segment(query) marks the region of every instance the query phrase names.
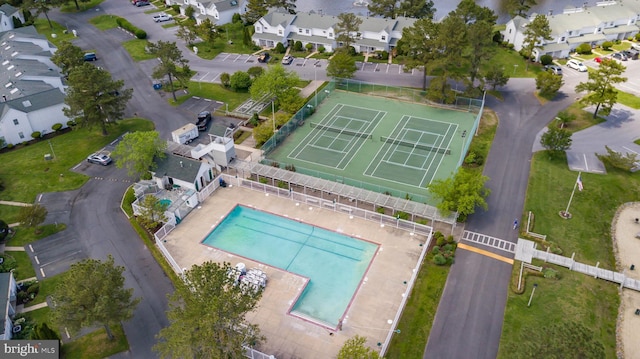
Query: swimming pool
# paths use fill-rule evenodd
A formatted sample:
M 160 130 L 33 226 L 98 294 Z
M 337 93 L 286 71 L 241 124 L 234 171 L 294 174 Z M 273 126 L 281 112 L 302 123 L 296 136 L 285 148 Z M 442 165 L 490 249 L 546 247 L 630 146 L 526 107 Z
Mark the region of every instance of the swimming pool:
M 201 243 L 309 278 L 308 284 L 291 309 L 291 314 L 310 319 L 324 325 L 336 327 L 346 311 L 379 245 L 307 224 L 242 206 L 236 206 L 215 229 L 210 232 Z

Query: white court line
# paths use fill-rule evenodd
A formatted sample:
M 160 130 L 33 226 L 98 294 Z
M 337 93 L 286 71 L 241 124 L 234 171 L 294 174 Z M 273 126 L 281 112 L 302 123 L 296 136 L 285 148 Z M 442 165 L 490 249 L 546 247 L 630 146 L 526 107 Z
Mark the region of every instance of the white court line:
M 586 154 L 583 154 L 584 164 L 585 162 L 586 171 L 589 171 L 588 163 L 587 161 Z
M 622 148 L 632 153 L 637 154 L 639 153 L 635 151 L 624 146 L 622 146 Z
M 43 268 L 40 268 L 40 270 L 42 277 L 46 277 L 45 273 L 44 272 Z
M 40 262 L 37 256 L 34 256 L 34 259 L 39 266 Z

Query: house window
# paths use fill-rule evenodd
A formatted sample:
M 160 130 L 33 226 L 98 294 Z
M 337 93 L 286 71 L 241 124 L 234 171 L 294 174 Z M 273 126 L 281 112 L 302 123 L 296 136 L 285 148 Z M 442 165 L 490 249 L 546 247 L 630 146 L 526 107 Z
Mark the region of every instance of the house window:
M 596 32 L 598 33 L 601 32 L 601 28 L 597 28 Z
M 330 32 L 329 35 L 329 37 L 333 37 L 334 36 L 332 32 Z
M 572 36 L 572 31 L 569 31 L 569 36 Z
M 283 31 L 282 30 L 278 30 L 278 34 L 281 35 L 283 34 Z
M 14 119 L 13 121 L 14 125 L 17 125 L 15 126 L 19 125 L 19 120 L 18 119 Z
M 18 134 L 20 138 L 20 139 L 24 139 L 24 135 L 23 132 L 19 132 Z
M 308 30 L 307 28 L 305 31 L 306 34 L 309 34 L 310 32 L 309 28 Z
M 303 32 L 303 29 L 299 28 L 301 29 L 298 29 L 298 32 L 301 33 Z
M 560 39 L 561 42 L 565 42 L 565 37 L 561 37 L 561 41 Z
M 256 26 L 258 27 L 256 28 L 258 32 L 262 32 L 262 28 L 260 26 Z
M 509 29 L 509 32 L 507 33 L 511 34 L 512 30 L 513 29 Z
M 381 38 L 381 40 L 386 41 L 386 36 L 382 35 Z

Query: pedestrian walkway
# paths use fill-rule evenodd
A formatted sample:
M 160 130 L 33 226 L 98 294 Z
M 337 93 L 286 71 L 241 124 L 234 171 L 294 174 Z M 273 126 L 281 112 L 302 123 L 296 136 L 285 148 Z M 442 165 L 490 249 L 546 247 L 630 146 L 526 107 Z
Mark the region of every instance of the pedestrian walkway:
M 532 259 L 539 259 L 547 262 L 565 267 L 571 270 L 619 284 L 622 287 L 635 290 L 640 292 L 640 280 L 627 277 L 624 273 L 617 272 L 605 269 L 599 268 L 598 265 L 594 266 L 589 265 L 575 261 L 573 257 L 566 257 L 550 253 L 549 250 L 545 251 L 537 250 L 535 242 L 519 238 L 518 240 L 515 259 L 527 263 L 531 263 Z
M 6 252 L 7 251 L 25 251 L 24 247 L 22 247 L 8 246 L 4 248 Z
M 16 308 L 16 312 L 19 313 L 25 313 L 33 311 L 46 307 L 48 307 L 48 303 L 47 302 L 43 302 L 32 306 L 26 307 L 23 306 L 25 305 L 18 305 Z
M 508 241 L 486 235 L 478 233 L 464 230 L 462 240 L 483 245 L 510 253 L 515 253 L 516 248 L 516 244 Z
M 4 201 L 0 200 L 0 205 L 7 205 L 11 206 L 28 207 L 34 205 L 32 204 L 20 202 L 10 201 Z

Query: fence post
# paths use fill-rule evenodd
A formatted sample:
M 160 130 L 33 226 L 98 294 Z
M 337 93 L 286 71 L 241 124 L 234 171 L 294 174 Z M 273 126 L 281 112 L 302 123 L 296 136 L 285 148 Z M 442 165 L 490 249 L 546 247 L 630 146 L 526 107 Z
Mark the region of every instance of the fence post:
M 598 278 L 597 272 L 599 268 L 598 269 L 599 265 L 599 262 L 597 262 L 595 267 L 595 271 L 594 278 L 598 279 L 596 278 Z

